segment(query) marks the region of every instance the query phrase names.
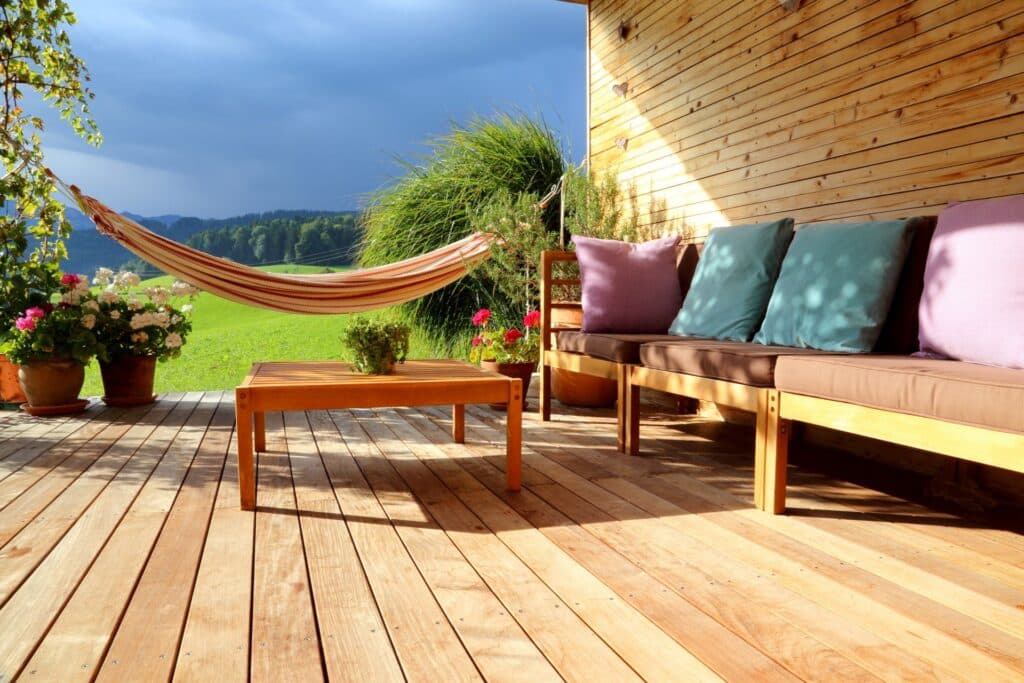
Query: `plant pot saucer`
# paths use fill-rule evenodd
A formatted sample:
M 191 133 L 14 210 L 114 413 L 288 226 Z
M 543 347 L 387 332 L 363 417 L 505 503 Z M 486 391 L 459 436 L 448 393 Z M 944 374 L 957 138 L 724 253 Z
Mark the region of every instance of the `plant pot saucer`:
M 80 399 L 80 400 L 65 404 L 41 406 L 33 406 L 27 403 L 21 405 L 21 410 L 32 416 L 41 417 L 76 414 L 84 411 L 91 402 L 87 399 Z
M 157 395 L 154 394 L 149 397 L 139 397 L 123 398 L 102 396 L 102 399 L 105 404 L 112 407 L 126 408 L 151 404 L 157 400 Z

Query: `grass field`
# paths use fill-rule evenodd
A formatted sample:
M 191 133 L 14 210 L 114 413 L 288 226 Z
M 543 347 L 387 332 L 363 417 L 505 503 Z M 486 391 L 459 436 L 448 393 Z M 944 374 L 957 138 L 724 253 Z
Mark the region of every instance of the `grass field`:
M 246 306 L 203 292 L 194 303 L 193 328 L 180 357 L 157 365 L 155 390 L 160 393 L 234 388 L 245 375 L 254 361 L 346 359 L 347 351 L 338 339 L 355 315 L 317 316 L 288 314 Z M 435 356 L 435 346 L 421 333 L 414 329 L 411 341 L 410 358 Z M 86 382 L 81 396 L 99 396 L 103 394 L 98 364 L 95 360 L 86 370 Z M 324 272 L 324 267 L 283 266 L 267 268 L 276 272 Z M 394 308 L 359 314 L 373 319 L 396 320 L 397 316 Z M 156 278 L 143 284 L 169 284 L 172 278 Z

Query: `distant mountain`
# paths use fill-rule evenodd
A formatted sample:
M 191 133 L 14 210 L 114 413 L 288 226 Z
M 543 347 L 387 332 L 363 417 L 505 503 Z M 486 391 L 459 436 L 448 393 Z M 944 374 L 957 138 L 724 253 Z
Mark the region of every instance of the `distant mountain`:
M 127 212 L 123 214 L 146 228 L 175 241 L 185 243 L 194 235 L 204 232 L 247 228 L 257 224 L 284 221 L 306 222 L 314 218 L 348 216 L 356 216 L 359 212 L 347 211 L 278 210 L 264 213 L 252 213 L 225 219 L 205 219 L 171 214 L 149 217 Z M 91 275 L 99 267 L 117 268 L 129 262 L 137 270 L 141 265 L 133 254 L 122 247 L 113 239 L 96 231 L 93 223 L 86 216 L 76 209 L 69 207 L 66 213 L 75 230 L 67 243 L 69 258 L 61 264 L 65 271 Z

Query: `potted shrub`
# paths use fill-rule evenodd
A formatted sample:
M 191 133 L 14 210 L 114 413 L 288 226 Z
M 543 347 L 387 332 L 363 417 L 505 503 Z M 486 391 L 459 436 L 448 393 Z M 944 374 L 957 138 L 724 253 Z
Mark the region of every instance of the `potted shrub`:
M 60 301 L 55 305 L 49 302 L 26 308 L 15 321 L 14 332 L 4 346 L 4 351 L 11 360 L 19 365 L 18 379 L 27 398 L 26 410 L 33 415 L 59 415 L 82 411 L 88 402 L 78 396 L 84 382 L 84 368 L 101 349 L 95 331 L 99 305 L 89 291 L 88 281 L 80 276 L 68 274 L 62 277 Z
M 540 325 L 540 312 L 533 309 L 524 316 L 523 323 L 524 332 L 515 327 L 491 327 L 492 312 L 485 308 L 477 311 L 472 318 L 473 324 L 479 328 L 478 333 L 473 339 L 470 354 L 471 362 L 478 363 L 483 369 L 522 380 L 522 405 L 525 410 L 527 405 L 526 398 L 533 372 L 535 371 L 540 352 L 539 339 L 533 332 Z M 503 404 L 490 404 L 495 408 L 502 409 Z
M 343 342 L 351 351 L 353 369 L 366 374 L 393 374 L 397 364 L 404 362 L 409 350 L 410 329 L 406 324 L 376 322 L 363 318 L 358 318 L 346 329 L 341 338 Z
M 100 367 L 104 390 L 103 401 L 109 405 L 123 407 L 152 403 L 157 398 L 153 391 L 156 363 L 178 357 L 191 329 L 191 303 L 177 305 L 171 302 L 183 299 L 193 300 L 199 290 L 186 283 L 176 282 L 169 288 L 156 286 L 136 291 L 140 283 L 139 275 L 129 272 L 114 273 L 110 269 L 102 268 L 97 271 L 93 282 L 103 288 L 97 296 L 98 323 L 95 332 L 101 345 Z

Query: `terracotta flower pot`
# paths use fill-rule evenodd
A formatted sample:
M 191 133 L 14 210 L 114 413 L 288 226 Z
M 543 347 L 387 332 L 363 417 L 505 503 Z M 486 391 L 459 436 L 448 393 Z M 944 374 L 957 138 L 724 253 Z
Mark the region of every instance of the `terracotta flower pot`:
M 20 386 L 18 378 L 18 366 L 12 362 L 4 355 L 0 355 L 0 403 L 15 403 L 19 404 L 23 403 L 27 400 L 25 395 Z
M 100 361 L 100 367 L 104 390 L 103 400 L 108 405 L 118 407 L 128 407 L 153 403 L 156 397 L 153 391 L 156 362 L 156 356 L 142 356 L 124 355 L 107 362 Z
M 481 362 L 481 367 L 485 370 L 498 373 L 510 377 L 522 379 L 522 408 L 525 410 L 527 406 L 527 395 L 532 375 L 536 368 L 536 362 L 512 363 L 501 363 L 485 360 Z M 502 410 L 506 408 L 505 404 L 490 404 L 492 408 Z
M 58 359 L 54 360 L 35 361 L 19 367 L 18 378 L 28 402 L 28 412 L 38 415 L 55 415 L 79 412 L 87 405 L 87 401 L 80 400 L 78 396 L 84 382 L 84 366 L 71 359 Z

